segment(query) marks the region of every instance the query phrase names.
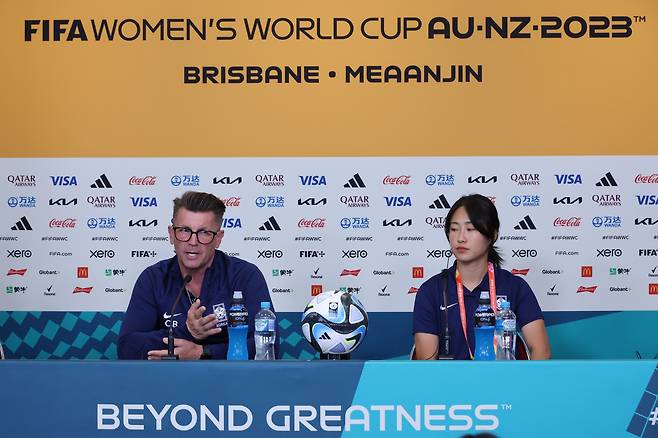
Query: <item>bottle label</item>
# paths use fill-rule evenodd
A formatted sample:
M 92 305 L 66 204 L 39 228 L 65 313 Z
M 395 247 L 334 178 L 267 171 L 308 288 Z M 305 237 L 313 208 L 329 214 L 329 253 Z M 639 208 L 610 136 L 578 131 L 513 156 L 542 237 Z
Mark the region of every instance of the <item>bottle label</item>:
M 503 329 L 507 331 L 511 331 L 516 330 L 516 321 L 512 319 L 505 319 L 507 320 L 503 320 L 502 323 Z
M 259 318 L 255 320 L 255 331 L 270 332 L 275 330 L 275 320 L 274 320 L 267 318 Z
M 244 325 L 248 324 L 248 312 L 244 308 L 237 310 L 229 309 L 229 322 L 231 326 Z

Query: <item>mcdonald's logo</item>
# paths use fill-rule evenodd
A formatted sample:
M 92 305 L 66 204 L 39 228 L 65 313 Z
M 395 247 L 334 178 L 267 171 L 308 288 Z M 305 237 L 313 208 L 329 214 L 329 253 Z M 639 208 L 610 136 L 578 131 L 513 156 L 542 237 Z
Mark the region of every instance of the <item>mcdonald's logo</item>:
M 658 283 L 653 283 L 649 284 L 649 294 L 652 295 L 658 295 Z
M 416 279 L 417 278 L 423 278 L 424 276 L 424 267 L 413 267 L 412 270 L 412 278 Z
M 77 277 L 80 278 L 88 278 L 88 276 L 89 268 L 86 266 L 80 266 L 82 267 L 77 267 Z
M 592 277 L 593 271 L 593 270 L 592 266 L 581 266 L 581 277 Z
M 323 292 L 323 288 L 322 285 L 311 285 L 311 294 L 312 296 L 316 296 L 322 293 Z

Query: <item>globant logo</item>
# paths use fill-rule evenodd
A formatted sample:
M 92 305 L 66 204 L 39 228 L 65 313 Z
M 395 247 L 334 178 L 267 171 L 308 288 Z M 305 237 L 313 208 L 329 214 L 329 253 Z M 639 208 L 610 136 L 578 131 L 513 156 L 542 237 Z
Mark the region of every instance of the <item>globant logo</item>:
M 512 206 L 516 207 L 520 206 L 529 207 L 536 207 L 540 205 L 540 195 L 516 195 L 512 196 L 510 201 Z
M 12 197 L 8 198 L 7 203 L 9 207 L 13 208 L 17 207 L 22 208 L 32 208 L 36 207 L 36 198 L 32 196 L 27 197 L 25 196 L 18 197 Z
M 173 175 L 170 180 L 172 186 L 177 187 L 181 186 L 185 187 L 198 186 L 200 185 L 200 175 Z
M 260 196 L 255 199 L 255 205 L 260 208 L 266 207 L 269 208 L 280 208 L 285 207 L 285 200 L 283 196 Z
M 602 216 L 604 217 L 597 216 L 592 219 L 592 225 L 596 228 L 604 227 L 605 228 L 617 228 L 621 227 L 622 223 L 622 218 L 619 216 Z
M 430 174 L 425 177 L 425 183 L 429 186 L 450 186 L 454 185 L 455 178 L 453 174 Z
M 369 217 L 346 217 L 341 219 L 340 224 L 341 228 L 346 229 L 369 229 Z
M 97 218 L 88 218 L 87 223 L 88 228 L 93 229 L 116 229 L 116 219 L 112 217 L 101 217 Z

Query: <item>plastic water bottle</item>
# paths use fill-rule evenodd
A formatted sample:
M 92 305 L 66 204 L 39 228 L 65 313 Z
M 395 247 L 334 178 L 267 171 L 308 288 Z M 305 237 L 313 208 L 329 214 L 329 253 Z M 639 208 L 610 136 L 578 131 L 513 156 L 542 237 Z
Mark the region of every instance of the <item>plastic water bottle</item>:
M 482 291 L 480 295 L 478 306 L 475 313 L 475 345 L 474 360 L 495 360 L 494 341 L 494 336 L 495 314 L 490 304 L 489 291 Z
M 274 313 L 271 309 L 271 302 L 261 302 L 261 310 L 255 315 L 255 345 L 256 349 L 255 360 L 275 360 L 276 318 Z
M 231 306 L 228 313 L 229 327 L 228 326 L 229 336 L 229 343 L 227 355 L 227 360 L 248 360 L 247 338 L 248 326 L 248 312 L 244 304 L 244 299 L 241 291 L 234 291 Z
M 502 301 L 501 306 L 501 310 L 496 316 L 496 360 L 515 360 L 516 330 L 516 318 L 515 313 L 511 310 L 509 301 Z

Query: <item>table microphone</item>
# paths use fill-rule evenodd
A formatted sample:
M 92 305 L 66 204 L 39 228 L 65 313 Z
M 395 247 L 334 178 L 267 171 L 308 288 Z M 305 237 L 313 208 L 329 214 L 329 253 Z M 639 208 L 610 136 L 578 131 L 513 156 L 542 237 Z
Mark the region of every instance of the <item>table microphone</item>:
M 180 290 L 172 307 L 170 314 L 170 323 L 168 333 L 168 352 L 167 356 L 162 357 L 163 360 L 177 360 L 179 356 L 174 354 L 174 336 L 173 327 L 174 323 L 173 318 L 175 309 L 183 293 L 186 289 L 187 284 L 191 281 L 192 277 L 188 273 L 183 279 L 183 285 Z

